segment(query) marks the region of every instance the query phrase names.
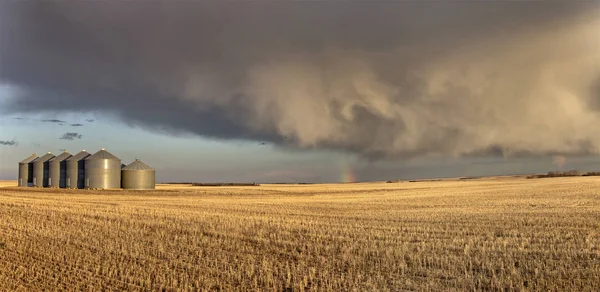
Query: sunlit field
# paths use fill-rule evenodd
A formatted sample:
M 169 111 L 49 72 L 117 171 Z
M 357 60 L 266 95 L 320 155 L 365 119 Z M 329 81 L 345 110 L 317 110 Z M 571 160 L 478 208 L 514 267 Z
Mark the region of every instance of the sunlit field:
M 540 179 L 502 178 L 479 180 L 316 185 L 267 185 L 251 187 L 214 187 L 162 186 L 151 192 L 64 190 L 15 188 L 16 182 L 1 182 L 0 193 L 0 290 L 148 290 L 301 291 L 362 291 L 510 289 L 517 290 L 600 291 L 600 177 L 576 177 Z

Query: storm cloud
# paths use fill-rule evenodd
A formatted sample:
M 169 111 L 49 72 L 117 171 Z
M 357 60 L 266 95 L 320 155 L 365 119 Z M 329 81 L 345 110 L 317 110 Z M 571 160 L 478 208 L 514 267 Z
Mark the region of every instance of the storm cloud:
M 83 135 L 75 132 L 66 132 L 68 133 L 64 133 L 59 139 L 72 141 L 73 140 L 78 139 L 82 139 Z
M 206 1 L 172 2 L 79 2 L 75 3 L 18 1 L 0 3 L 0 81 L 18 88 L 7 109 L 11 112 L 101 111 L 117 115 L 127 124 L 154 130 L 166 128 L 175 132 L 187 132 L 218 139 L 244 139 L 273 142 L 287 147 L 340 149 L 371 157 L 585 154 L 600 153 L 600 36 L 599 2 L 532 2 L 504 1 L 488 2 L 411 2 L 297 1 L 225 3 Z

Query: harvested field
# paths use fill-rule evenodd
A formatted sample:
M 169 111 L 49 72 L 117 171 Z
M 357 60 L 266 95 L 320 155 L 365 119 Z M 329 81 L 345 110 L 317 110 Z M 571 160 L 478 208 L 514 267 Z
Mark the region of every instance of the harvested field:
M 0 187 L 13 187 L 18 185 L 17 182 L 18 181 L 10 181 L 4 180 L 0 180 Z
M 444 290 L 502 289 L 517 290 L 600 291 L 600 177 L 569 177 L 538 180 L 518 178 L 479 179 L 412 183 L 405 182 L 326 185 L 265 185 L 253 187 L 203 187 L 159 185 L 156 191 L 97 191 L 17 188 L 10 185 L 0 188 L 0 281 L 3 290 L 155 290 L 163 288 L 180 290 L 351 291 Z

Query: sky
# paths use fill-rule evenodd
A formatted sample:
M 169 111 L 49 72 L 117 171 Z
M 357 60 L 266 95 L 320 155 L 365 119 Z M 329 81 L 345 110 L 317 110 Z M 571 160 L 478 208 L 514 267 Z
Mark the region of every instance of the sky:
M 34 153 L 108 149 L 126 164 L 138 158 L 157 169 L 157 181 L 322 182 L 339 182 L 514 174 L 572 169 L 600 171 L 600 2 L 594 1 L 280 1 L 95 1 L 64 2 L 0 1 L 0 179 L 16 179 L 17 162 Z

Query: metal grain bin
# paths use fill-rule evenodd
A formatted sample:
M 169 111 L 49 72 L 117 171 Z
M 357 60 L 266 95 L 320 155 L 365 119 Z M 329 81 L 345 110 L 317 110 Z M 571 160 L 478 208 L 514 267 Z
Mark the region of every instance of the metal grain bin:
M 39 157 L 35 154 L 32 154 L 32 155 L 25 159 L 19 162 L 18 186 L 26 187 L 31 185 L 32 183 L 33 185 L 33 162 Z
M 33 164 L 33 186 L 38 187 L 48 187 L 49 177 L 49 160 L 55 157 L 50 151 L 48 153 L 41 157 L 35 160 Z
M 77 154 L 67 159 L 66 168 L 67 166 L 66 175 L 66 188 L 78 188 L 82 189 L 85 185 L 85 161 L 91 154 L 84 150 Z
M 133 162 L 122 169 L 122 189 L 141 190 L 148 190 L 155 189 L 155 170 L 138 159 Z
M 85 162 L 85 188 L 98 189 L 119 189 L 121 186 L 121 160 L 104 149 L 103 149 L 88 157 Z
M 49 187 L 55 187 L 66 188 L 67 173 L 66 175 L 67 169 L 67 159 L 73 156 L 65 150 L 63 153 L 49 160 L 49 181 L 48 183 Z

